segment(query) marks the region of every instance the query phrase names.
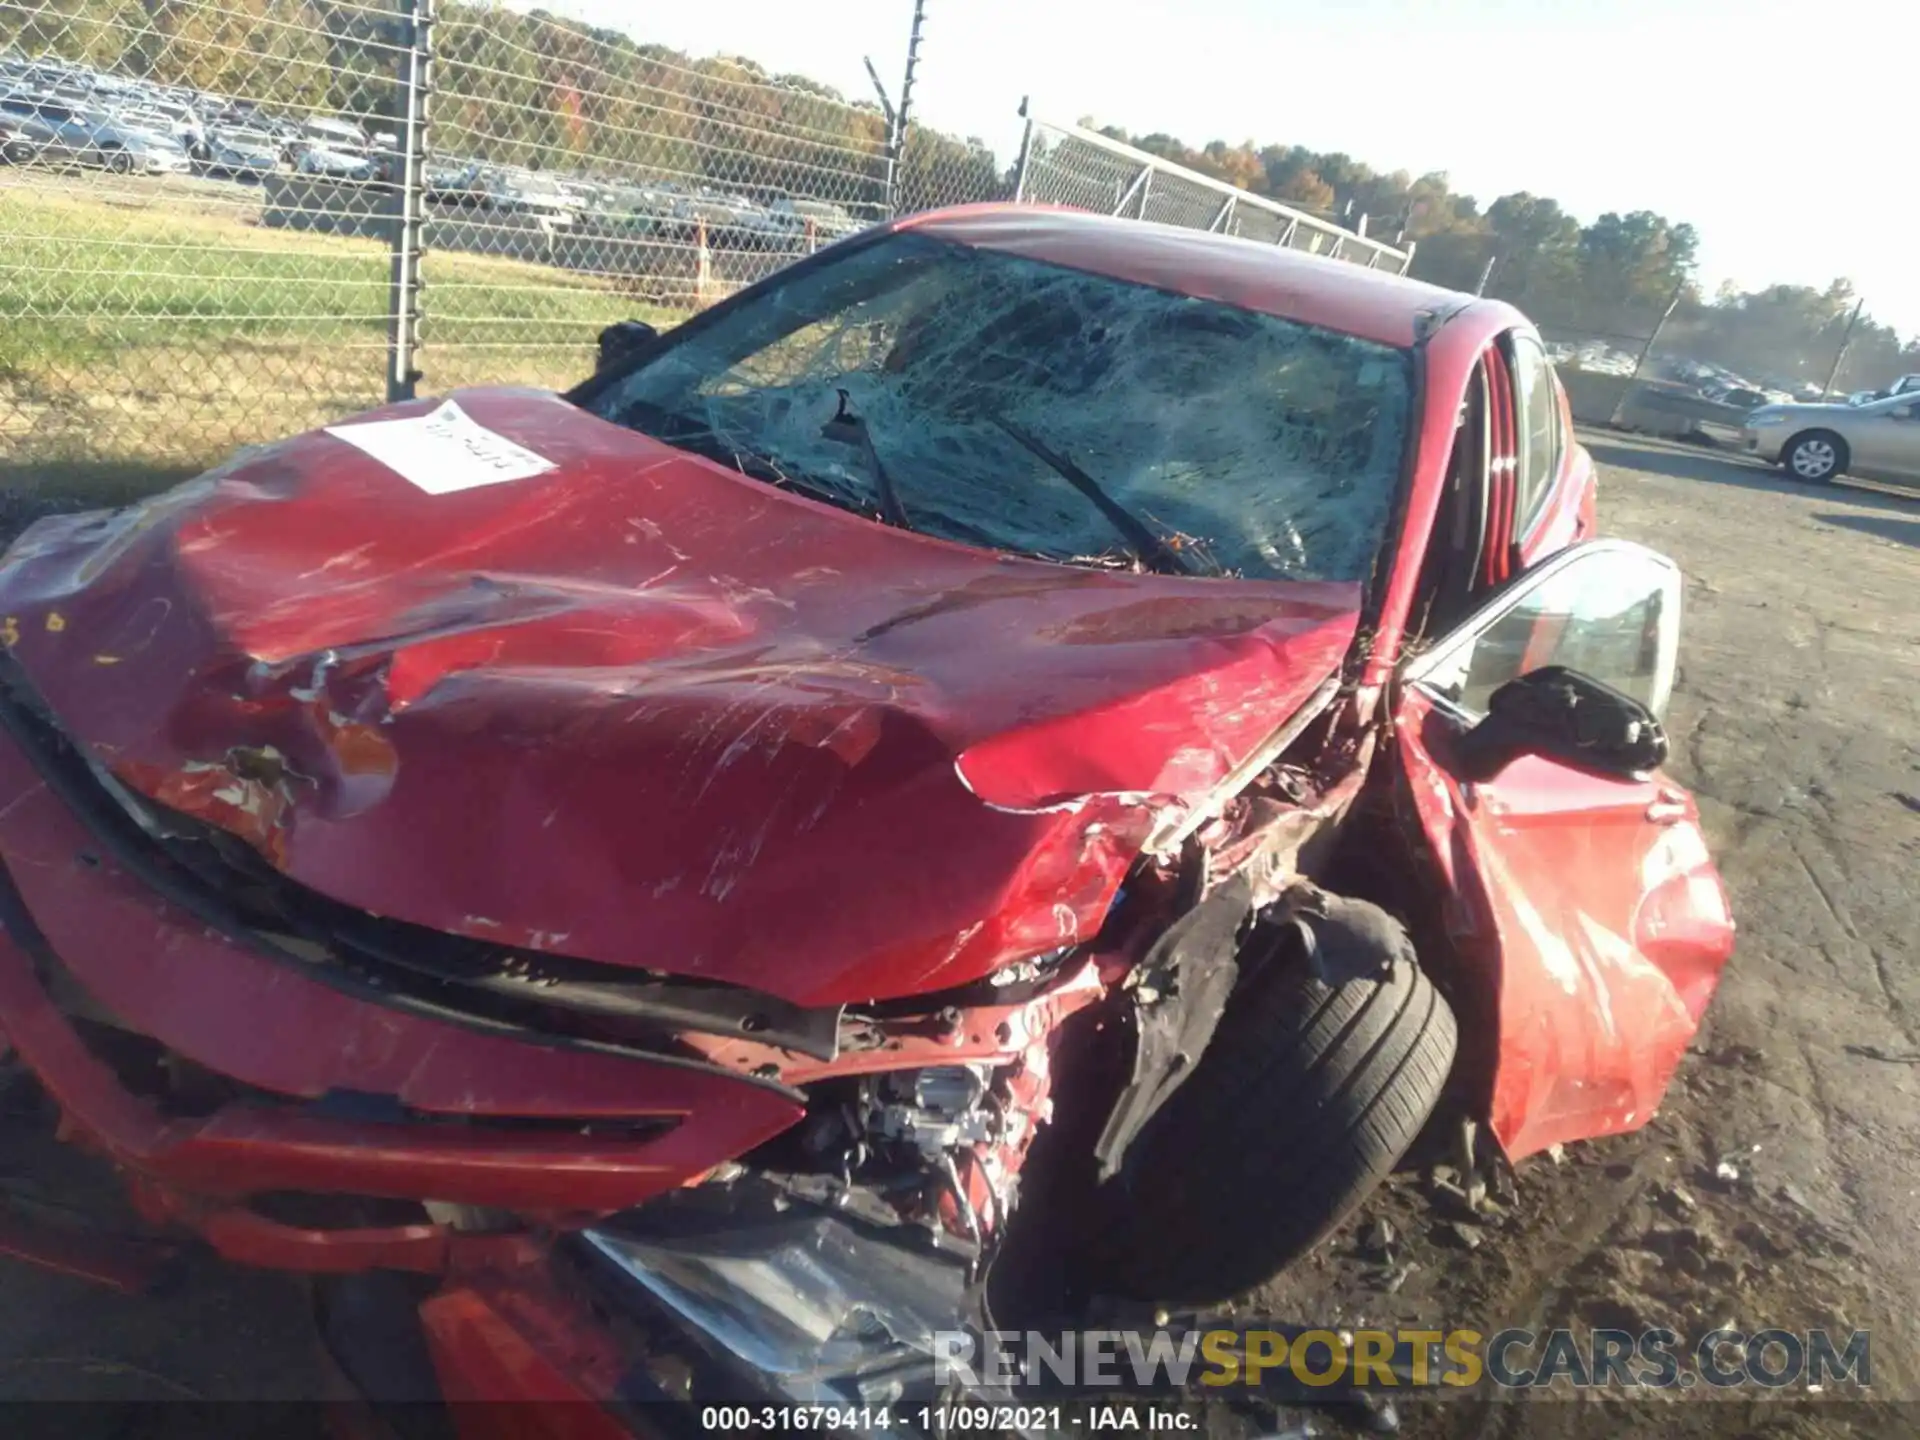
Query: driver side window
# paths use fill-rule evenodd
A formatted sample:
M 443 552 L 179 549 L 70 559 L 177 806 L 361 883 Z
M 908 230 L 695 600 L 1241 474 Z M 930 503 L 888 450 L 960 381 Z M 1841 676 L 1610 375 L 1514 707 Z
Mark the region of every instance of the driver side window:
M 1578 671 L 1643 703 L 1658 717 L 1670 696 L 1678 637 L 1681 577 L 1670 560 L 1642 547 L 1617 541 L 1595 541 L 1543 561 L 1409 666 L 1407 676 L 1474 721 L 1488 713 L 1490 695 L 1509 681 L 1549 665 Z

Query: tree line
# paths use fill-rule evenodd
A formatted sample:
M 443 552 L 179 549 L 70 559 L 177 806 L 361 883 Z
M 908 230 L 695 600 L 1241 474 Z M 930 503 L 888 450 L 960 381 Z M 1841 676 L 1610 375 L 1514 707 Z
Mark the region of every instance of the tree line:
M 1475 198 L 1453 190 L 1446 173 L 1379 172 L 1343 153 L 1319 153 L 1300 146 L 1210 143 L 1195 149 L 1166 134 L 1133 135 L 1108 125 L 1100 133 L 1220 180 L 1346 224 L 1366 215 L 1370 235 L 1416 243 L 1413 275 L 1455 289 L 1476 290 L 1517 304 L 1553 339 L 1597 339 L 1632 352 L 1660 327 L 1659 351 L 1724 365 L 1760 380 L 1822 384 L 1846 341 L 1842 388 L 1877 387 L 1901 373 L 1920 371 L 1920 336 L 1903 337 L 1865 312 L 1855 321 L 1856 294 L 1849 280 L 1837 279 L 1825 287 L 1779 284 L 1746 291 L 1728 285 L 1708 296 L 1695 279 L 1699 236 L 1692 226 L 1647 210 L 1604 214 L 1584 225 L 1552 199 L 1523 192 L 1502 195 L 1482 208 Z
M 888 122 L 878 106 L 797 75 L 772 73 L 743 57 L 696 58 L 604 28 L 479 0 L 439 0 L 436 10 L 432 145 L 439 153 L 624 180 L 830 200 L 871 218 L 892 198 L 902 211 L 1010 194 L 1012 174 L 980 140 L 911 125 L 896 156 L 888 156 Z M 1695 279 L 1699 238 L 1693 227 L 1645 209 L 1581 222 L 1552 199 L 1518 191 L 1482 205 L 1451 186 L 1447 173 L 1381 172 L 1349 156 L 1293 145 L 1213 142 L 1194 148 L 1167 134 L 1133 135 L 1109 125 L 1102 133 L 1220 180 L 1347 223 L 1365 214 L 1372 234 L 1416 243 L 1414 275 L 1452 288 L 1484 291 L 1520 305 L 1552 339 L 1599 339 L 1631 351 L 1668 315 L 1661 347 L 1777 382 L 1821 382 L 1840 349 L 1856 300 L 1849 282 L 1702 294 Z M 285 112 L 321 111 L 390 120 L 401 113 L 398 0 L 0 0 L 0 49 L 87 62 L 103 69 L 232 96 Z M 1920 343 L 1864 315 L 1853 328 L 1842 385 L 1868 386 L 1920 366 Z

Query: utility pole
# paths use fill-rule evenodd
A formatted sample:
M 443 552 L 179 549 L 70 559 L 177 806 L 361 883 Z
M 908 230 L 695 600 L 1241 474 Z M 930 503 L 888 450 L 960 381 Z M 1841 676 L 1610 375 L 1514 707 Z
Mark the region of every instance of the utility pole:
M 1475 289 L 1475 295 L 1484 296 L 1489 282 L 1498 260 L 1497 252 L 1488 257 Z

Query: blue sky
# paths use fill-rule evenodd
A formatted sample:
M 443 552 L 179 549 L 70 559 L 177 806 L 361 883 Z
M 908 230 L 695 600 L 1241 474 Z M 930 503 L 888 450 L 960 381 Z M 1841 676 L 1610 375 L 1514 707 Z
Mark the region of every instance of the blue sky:
M 1509 190 L 1551 195 L 1584 221 L 1606 210 L 1653 209 L 1699 229 L 1704 285 L 1854 280 L 1872 314 L 1912 336 L 1920 331 L 1920 197 L 1916 197 L 1914 79 L 1920 19 L 1910 0 L 1454 0 L 1337 0 L 929 0 L 915 110 L 929 125 L 980 136 L 1006 156 L 1018 141 L 1017 102 L 1030 93 L 1037 113 L 1172 133 L 1189 142 L 1254 139 L 1343 151 L 1379 169 L 1441 170 L 1484 203 Z M 544 0 L 548 7 L 698 55 L 736 53 L 861 94 L 871 93 L 861 60 L 868 54 L 896 92 L 912 0 Z

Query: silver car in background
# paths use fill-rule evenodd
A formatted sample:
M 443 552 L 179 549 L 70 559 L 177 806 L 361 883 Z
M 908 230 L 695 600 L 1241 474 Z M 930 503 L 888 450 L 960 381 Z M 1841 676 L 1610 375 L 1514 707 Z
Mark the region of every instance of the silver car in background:
M 1920 487 L 1920 395 L 1903 393 L 1861 404 L 1771 405 L 1760 407 L 1743 418 L 1742 447 L 1746 453 L 1784 468 L 1791 477 L 1810 483 L 1826 483 L 1843 474 Z
M 202 163 L 206 170 L 239 178 L 258 178 L 277 171 L 283 163 L 279 144 L 273 136 L 264 132 L 240 129 L 217 128 L 209 135 Z
M 14 94 L 0 99 L 0 123 L 5 125 L 5 158 L 11 163 L 99 166 L 120 173 L 187 173 L 191 167 L 187 151 L 174 139 L 102 112 L 36 96 Z

